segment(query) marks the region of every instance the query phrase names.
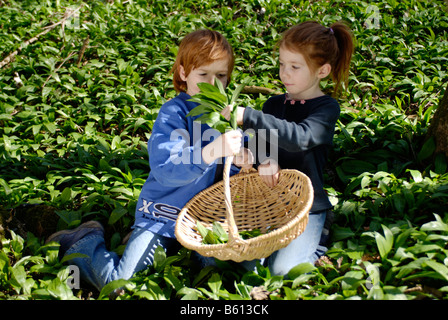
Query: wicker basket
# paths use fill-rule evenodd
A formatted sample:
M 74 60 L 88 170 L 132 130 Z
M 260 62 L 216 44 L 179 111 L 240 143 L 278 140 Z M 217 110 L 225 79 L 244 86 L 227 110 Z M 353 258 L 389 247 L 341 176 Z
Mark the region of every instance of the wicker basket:
M 219 182 L 204 190 L 191 199 L 182 210 L 177 219 L 175 233 L 178 241 L 185 247 L 195 251 L 204 256 L 214 257 L 220 260 L 232 260 L 238 262 L 263 258 L 286 246 L 303 232 L 308 222 L 308 216 L 313 200 L 313 189 L 309 178 L 304 174 L 296 170 L 282 169 L 278 184 L 273 188 L 268 187 L 261 179 L 256 170 L 244 171 L 229 178 L 230 163 L 233 157 L 228 157 L 224 168 L 223 181 Z M 224 244 L 203 244 L 201 236 L 197 230 L 197 221 L 201 222 L 205 227 L 210 228 L 214 221 L 220 222 L 229 235 L 229 241 Z M 256 237 L 245 240 L 239 236 L 239 231 L 244 231 L 258 229 L 263 233 Z

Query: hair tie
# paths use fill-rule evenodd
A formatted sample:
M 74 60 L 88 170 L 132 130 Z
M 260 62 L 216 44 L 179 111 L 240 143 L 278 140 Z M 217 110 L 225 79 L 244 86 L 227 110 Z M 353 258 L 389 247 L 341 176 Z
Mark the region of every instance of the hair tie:
M 330 34 L 334 34 L 334 32 L 332 28 L 330 26 L 329 30 Z

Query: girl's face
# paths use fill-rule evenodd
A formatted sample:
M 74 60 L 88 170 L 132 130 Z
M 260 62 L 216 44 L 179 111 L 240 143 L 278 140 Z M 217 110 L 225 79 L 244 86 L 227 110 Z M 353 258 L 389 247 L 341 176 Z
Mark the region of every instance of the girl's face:
M 328 67 L 331 67 L 327 64 L 315 70 L 310 69 L 304 57 L 301 53 L 291 51 L 281 46 L 279 53 L 280 71 L 279 75 L 281 80 L 285 86 L 290 98 L 296 100 L 304 100 L 314 98 L 322 95 L 319 84 L 320 80 L 328 75 L 329 73 Z
M 209 64 L 200 66 L 197 68 L 193 68 L 187 76 L 183 67 L 184 66 L 180 66 L 180 71 L 179 73 L 182 80 L 186 82 L 187 86 L 187 90 L 186 93 L 192 96 L 200 92 L 200 91 L 197 85 L 198 83 L 205 82 L 214 85 L 215 83 L 215 78 L 221 81 L 225 88 L 227 84 L 228 68 L 229 63 L 228 59 L 220 59 L 222 60 L 217 60 Z

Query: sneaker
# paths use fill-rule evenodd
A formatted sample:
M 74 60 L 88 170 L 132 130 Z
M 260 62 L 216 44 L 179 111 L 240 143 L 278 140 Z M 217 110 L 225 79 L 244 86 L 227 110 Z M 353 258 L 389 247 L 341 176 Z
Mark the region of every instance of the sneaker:
M 53 242 L 58 242 L 60 245 L 59 253 L 59 257 L 63 257 L 68 249 L 78 241 L 88 235 L 96 234 L 100 235 L 104 235 L 104 229 L 100 223 L 96 221 L 91 221 L 84 223 L 72 230 L 63 230 L 50 235 L 46 242 L 46 243 Z

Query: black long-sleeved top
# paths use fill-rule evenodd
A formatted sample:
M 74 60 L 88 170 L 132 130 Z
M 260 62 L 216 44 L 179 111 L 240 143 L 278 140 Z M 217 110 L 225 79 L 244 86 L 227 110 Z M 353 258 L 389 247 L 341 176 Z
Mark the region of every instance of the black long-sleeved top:
M 333 98 L 327 95 L 308 100 L 296 101 L 287 99 L 287 95 L 283 94 L 268 99 L 263 106 L 262 111 L 255 110 L 249 107 L 246 108 L 243 121 L 243 130 L 254 129 L 256 133 L 263 129 L 270 133 L 269 129 L 277 129 L 278 159 L 279 164 L 282 169 L 296 169 L 307 175 L 311 180 L 314 190 L 314 200 L 311 213 L 332 208 L 332 206 L 324 189 L 323 170 L 327 160 L 328 148 L 332 146 L 336 122 L 339 117 L 340 109 L 338 102 Z M 265 134 L 267 142 L 274 141 L 272 134 Z M 256 157 L 260 163 L 263 159 L 263 154 L 257 153 Z M 257 133 L 257 139 L 262 138 Z M 269 153 L 273 155 L 273 149 Z

